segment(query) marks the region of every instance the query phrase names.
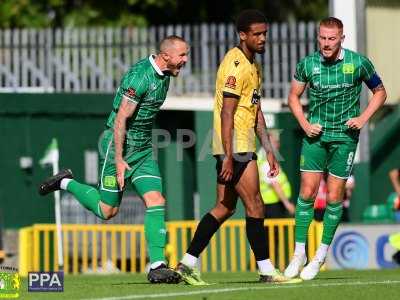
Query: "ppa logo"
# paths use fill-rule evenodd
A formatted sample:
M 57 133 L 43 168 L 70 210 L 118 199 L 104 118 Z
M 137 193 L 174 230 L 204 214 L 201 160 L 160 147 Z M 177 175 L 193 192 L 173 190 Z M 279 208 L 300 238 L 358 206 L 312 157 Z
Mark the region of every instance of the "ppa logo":
M 63 272 L 29 272 L 28 277 L 28 292 L 64 292 L 64 276 Z

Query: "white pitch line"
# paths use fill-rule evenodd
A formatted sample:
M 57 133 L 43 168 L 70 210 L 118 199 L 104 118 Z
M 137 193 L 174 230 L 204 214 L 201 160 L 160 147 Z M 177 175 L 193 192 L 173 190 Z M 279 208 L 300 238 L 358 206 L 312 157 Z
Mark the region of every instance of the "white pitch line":
M 321 287 L 344 286 L 353 286 L 368 285 L 391 284 L 400 284 L 400 280 L 387 280 L 385 281 L 369 281 L 363 282 L 359 281 L 355 282 L 347 282 L 325 283 L 317 283 L 304 285 L 300 283 L 300 284 L 289 285 L 283 284 L 277 284 L 265 286 L 253 287 L 224 288 L 222 289 L 204 289 L 195 291 L 175 292 L 168 293 L 150 294 L 133 295 L 129 295 L 118 297 L 95 298 L 85 299 L 81 300 L 120 300 L 158 298 L 162 298 L 182 296 L 186 296 L 206 294 L 215 294 L 231 292 L 244 291 L 266 290 L 271 289 L 291 289 L 307 287 Z

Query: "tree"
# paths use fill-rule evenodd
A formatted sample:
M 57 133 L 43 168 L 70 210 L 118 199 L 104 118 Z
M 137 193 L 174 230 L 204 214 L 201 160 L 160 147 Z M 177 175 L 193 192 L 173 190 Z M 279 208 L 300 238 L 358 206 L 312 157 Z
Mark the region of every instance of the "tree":
M 123 26 L 144 25 L 148 24 L 148 20 L 147 15 L 154 10 L 159 12 L 160 17 L 163 10 L 167 7 L 175 8 L 176 4 L 176 0 L 118 0 L 108 1 L 86 0 L 44 0 L 40 1 L 30 0 L 0 0 L 0 28 L 28 27 L 48 27 L 89 26 L 93 25 L 100 26 Z
M 264 12 L 270 21 L 284 21 L 297 19 L 304 20 L 316 20 L 328 15 L 328 0 L 315 0 L 311 1 L 303 0 L 250 0 L 246 1 L 240 0 L 201 0 L 197 1 L 177 0 L 115 0 L 109 1 L 87 0 L 0 0 L 0 28 L 27 27 L 39 27 L 98 26 L 137 26 L 178 23 L 223 22 L 232 22 L 234 18 L 243 8 L 257 8 Z

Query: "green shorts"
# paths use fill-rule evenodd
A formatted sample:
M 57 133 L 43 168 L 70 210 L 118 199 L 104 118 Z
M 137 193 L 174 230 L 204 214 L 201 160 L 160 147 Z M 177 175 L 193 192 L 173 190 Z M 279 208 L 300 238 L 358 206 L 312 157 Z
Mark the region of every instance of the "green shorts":
M 311 172 L 325 172 L 327 171 L 332 175 L 339 178 L 346 179 L 350 176 L 352 170 L 353 162 L 357 146 L 357 141 L 323 141 L 319 138 L 309 138 L 307 137 L 303 139 L 302 146 L 300 164 L 300 171 Z
M 132 170 L 125 170 L 125 186 L 130 182 L 134 188 L 141 197 L 146 193 L 150 191 L 157 191 L 162 193 L 162 181 L 157 161 L 153 157 L 153 152 L 151 147 L 138 151 L 127 148 L 124 149 L 124 158 Z M 99 144 L 100 156 L 100 167 L 99 188 L 102 201 L 107 204 L 113 207 L 119 207 L 122 197 L 123 190 L 120 190 L 117 181 L 115 163 L 115 152 L 113 136 L 113 132 L 110 130 L 105 130 Z

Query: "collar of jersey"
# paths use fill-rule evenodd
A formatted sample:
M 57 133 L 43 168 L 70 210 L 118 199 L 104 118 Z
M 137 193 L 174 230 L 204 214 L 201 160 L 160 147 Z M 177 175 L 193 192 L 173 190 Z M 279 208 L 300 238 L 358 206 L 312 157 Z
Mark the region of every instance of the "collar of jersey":
M 238 48 L 240 52 L 250 64 L 253 64 L 254 63 L 254 59 L 253 58 L 253 62 L 247 57 L 243 50 L 240 46 L 239 44 L 237 47 L 236 45 L 237 50 Z
M 164 76 L 165 75 L 158 66 L 155 62 L 154 59 L 155 56 L 152 53 L 149 57 L 149 60 L 151 64 L 157 73 L 158 74 L 161 76 Z
M 341 47 L 340 52 L 338 56 L 335 61 L 342 60 L 344 59 L 345 53 L 344 49 L 342 48 Z M 320 54 L 320 58 L 323 63 L 325 60 L 325 59 L 321 53 Z

